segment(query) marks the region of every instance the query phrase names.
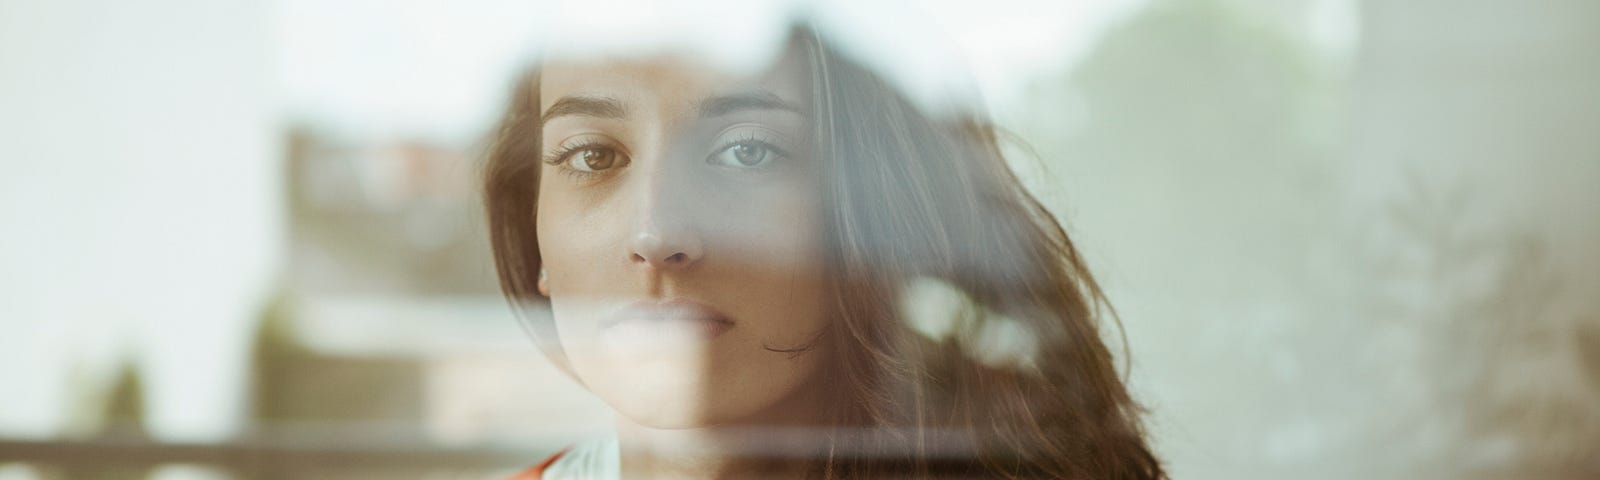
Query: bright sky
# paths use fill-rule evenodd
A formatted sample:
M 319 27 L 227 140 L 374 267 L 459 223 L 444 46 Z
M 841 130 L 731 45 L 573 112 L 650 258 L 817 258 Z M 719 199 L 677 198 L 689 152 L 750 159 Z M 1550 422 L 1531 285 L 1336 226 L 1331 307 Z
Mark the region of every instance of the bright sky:
M 812 11 L 835 38 L 842 39 L 880 69 L 888 71 L 913 97 L 931 101 L 970 87 L 959 72 L 973 76 L 990 105 L 1001 108 L 1013 102 L 1024 80 L 1040 73 L 1060 70 L 1083 53 L 1102 29 L 1144 0 L 1039 1 L 1035 0 L 854 2 L 842 0 L 772 0 L 768 1 L 700 0 L 676 2 L 477 0 L 434 2 L 416 0 L 281 0 L 277 29 L 281 37 L 278 62 L 288 110 L 292 116 L 356 137 L 414 136 L 448 142 L 473 141 L 499 108 L 516 65 L 539 45 L 564 50 L 579 45 L 626 49 L 672 44 L 705 52 L 710 57 L 734 62 L 760 54 L 785 26 L 786 11 Z

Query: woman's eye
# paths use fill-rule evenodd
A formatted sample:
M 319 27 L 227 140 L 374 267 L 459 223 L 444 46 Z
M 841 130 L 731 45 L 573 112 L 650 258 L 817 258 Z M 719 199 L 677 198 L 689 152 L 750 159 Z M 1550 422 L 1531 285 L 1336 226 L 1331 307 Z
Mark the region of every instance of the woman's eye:
M 762 142 L 745 141 L 732 144 L 718 151 L 708 158 L 708 163 L 719 165 L 737 167 L 758 167 L 783 155 L 776 148 Z
M 618 154 L 615 150 L 607 148 L 600 148 L 590 147 L 572 153 L 566 162 L 568 166 L 576 170 L 586 172 L 598 172 L 612 168 L 619 163 Z

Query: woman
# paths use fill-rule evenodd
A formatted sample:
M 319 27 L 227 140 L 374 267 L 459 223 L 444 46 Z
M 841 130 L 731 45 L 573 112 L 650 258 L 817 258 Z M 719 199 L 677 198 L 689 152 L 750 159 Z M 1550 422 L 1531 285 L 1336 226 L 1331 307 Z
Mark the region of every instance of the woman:
M 680 57 L 547 62 L 521 82 L 499 131 L 486 174 L 486 199 L 496 263 L 504 292 L 524 315 L 540 311 L 547 300 L 550 314 L 524 316 L 550 359 L 617 411 L 617 438 L 568 449 L 517 478 L 1161 478 L 1164 473 L 1144 440 L 1137 407 L 1121 381 L 1098 329 L 1101 294 L 1067 236 L 1048 212 L 1022 188 L 998 150 L 993 129 L 981 115 L 926 115 L 876 76 L 802 31 L 770 67 L 754 75 L 730 73 Z M 916 316 L 901 304 L 909 290 L 944 292 L 959 299 L 959 308 Z

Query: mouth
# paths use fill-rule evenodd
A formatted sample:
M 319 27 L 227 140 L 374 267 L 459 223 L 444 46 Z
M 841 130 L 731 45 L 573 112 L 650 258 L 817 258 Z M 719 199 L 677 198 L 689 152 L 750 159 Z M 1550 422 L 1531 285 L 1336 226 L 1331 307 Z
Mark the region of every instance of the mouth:
M 709 340 L 720 335 L 733 327 L 734 323 L 728 316 L 706 304 L 680 298 L 678 299 L 644 300 L 630 304 L 620 309 L 605 321 L 603 328 L 610 331 L 624 330 L 636 334 L 667 339 L 688 339 Z

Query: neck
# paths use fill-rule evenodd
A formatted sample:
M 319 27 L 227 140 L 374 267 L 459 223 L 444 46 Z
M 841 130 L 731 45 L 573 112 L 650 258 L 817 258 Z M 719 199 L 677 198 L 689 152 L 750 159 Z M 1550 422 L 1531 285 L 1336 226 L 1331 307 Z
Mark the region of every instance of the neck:
M 756 440 L 765 437 L 753 431 L 737 432 L 726 429 L 659 430 L 644 428 L 636 430 L 619 426 L 619 441 L 622 478 L 632 479 L 680 479 L 803 478 L 806 465 L 804 457 L 792 455 L 777 455 Z
M 618 414 L 617 423 L 622 478 L 633 479 L 721 479 L 752 478 L 803 479 L 811 461 L 827 454 L 828 434 L 818 400 L 811 395 L 798 395 L 769 409 L 769 413 L 755 418 L 721 425 L 673 429 L 651 428 Z

